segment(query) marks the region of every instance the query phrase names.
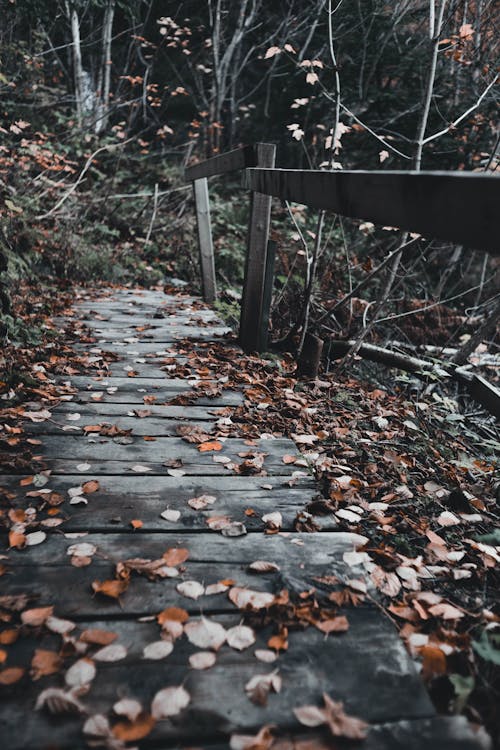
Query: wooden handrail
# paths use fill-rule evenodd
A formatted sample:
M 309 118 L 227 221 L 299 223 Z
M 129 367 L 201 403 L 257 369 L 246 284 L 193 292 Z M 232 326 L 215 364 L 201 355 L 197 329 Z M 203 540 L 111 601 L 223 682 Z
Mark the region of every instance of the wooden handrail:
M 465 172 L 339 171 L 328 171 L 248 168 L 244 184 L 252 190 L 319 209 L 329 209 L 344 216 L 361 219 L 418 233 L 430 239 L 444 240 L 500 256 L 500 242 L 498 230 L 498 221 L 500 213 L 500 178 L 496 176 Z
M 186 181 L 191 181 L 232 172 L 244 169 L 248 167 L 257 167 L 257 147 L 253 145 L 248 145 L 215 156 L 196 164 L 190 166 L 185 169 L 185 177 Z

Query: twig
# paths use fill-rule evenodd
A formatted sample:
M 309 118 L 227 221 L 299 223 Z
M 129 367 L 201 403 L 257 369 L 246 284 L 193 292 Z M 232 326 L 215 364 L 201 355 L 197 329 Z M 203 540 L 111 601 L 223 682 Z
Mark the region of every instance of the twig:
M 94 152 L 88 159 L 84 167 L 76 181 L 57 203 L 54 207 L 44 214 L 36 217 L 37 220 L 42 220 L 51 216 L 59 207 L 65 203 L 67 199 L 71 196 L 81 182 L 84 176 L 90 167 L 95 157 L 102 152 L 124 146 L 136 138 L 133 136 L 120 143 L 110 144 L 101 147 Z
M 152 232 L 156 217 L 158 205 L 158 183 L 155 183 L 153 202 L 153 208 L 150 222 L 147 235 L 145 240 L 144 247 L 145 247 L 149 244 Z

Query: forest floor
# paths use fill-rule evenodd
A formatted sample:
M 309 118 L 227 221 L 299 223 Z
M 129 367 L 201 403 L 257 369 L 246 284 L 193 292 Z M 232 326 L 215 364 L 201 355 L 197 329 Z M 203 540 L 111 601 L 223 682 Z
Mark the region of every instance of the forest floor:
M 499 731 L 497 708 L 500 696 L 500 653 L 498 485 L 494 456 L 498 453 L 499 435 L 493 419 L 471 402 L 445 391 L 442 386 L 416 390 L 413 381 L 394 381 L 394 370 L 383 374 L 361 367 L 356 374 L 324 372 L 314 381 L 297 380 L 295 361 L 284 355 L 244 356 L 237 348 L 236 340 L 230 335 L 188 353 L 186 362 L 167 358 L 162 364 L 169 378 L 182 380 L 196 376 L 216 383 L 206 397 L 217 398 L 244 388 L 244 401 L 226 405 L 209 437 L 199 441 L 244 440 L 248 446 L 248 476 L 258 475 L 261 469 L 254 442 L 271 437 L 293 440 L 296 449 L 283 456 L 283 463 L 299 483 L 303 475 L 316 479 L 316 491 L 289 522 L 295 532 L 319 534 L 327 527 L 370 540 L 351 553 L 350 562 L 360 568 L 371 587 L 346 586 L 331 595 L 332 604 L 355 606 L 368 599 L 396 626 L 423 678 L 439 713 L 464 715 L 481 734 L 485 727 L 498 747 Z M 89 366 L 89 356 L 78 345 L 92 342 L 91 332 L 69 315 L 63 331 L 57 317 L 67 313 L 77 291 L 69 289 L 55 293 L 25 286 L 15 298 L 15 313 L 39 338 L 23 346 L 9 346 L 3 351 L 0 423 L 3 472 L 20 476 L 19 487 L 29 491 L 28 505 L 21 505 L 15 488 L 5 486 L 1 494 L 1 517 L 9 550 L 43 546 L 65 516 L 69 500 L 46 502 L 42 491 L 48 477 L 37 461 L 40 443 L 33 428 L 51 420 L 51 409 L 61 402 L 60 377 L 73 377 Z M 25 667 L 13 664 L 8 654 L 20 637 L 39 637 L 47 621 L 30 620 L 33 608 L 1 598 L 3 628 L 0 638 L 0 685 L 10 687 L 29 678 Z M 31 680 L 63 669 L 61 658 L 30 666 Z M 127 741 L 147 729 L 147 721 L 129 718 L 122 735 Z M 188 409 L 200 394 L 198 389 L 171 398 L 170 405 Z M 256 518 L 263 533 L 283 533 L 279 513 L 266 522 Z M 278 654 L 287 648 L 286 623 L 275 632 L 271 648 Z M 97 374 L 106 375 L 113 362 L 113 355 L 91 364 Z M 90 478 L 72 499 L 93 494 L 95 486 Z M 254 747 L 270 747 L 272 739 L 264 732 Z M 247 524 L 254 524 L 256 511 L 247 507 Z M 156 443 L 144 436 L 144 451 Z M 85 433 L 92 433 L 96 425 L 88 424 Z

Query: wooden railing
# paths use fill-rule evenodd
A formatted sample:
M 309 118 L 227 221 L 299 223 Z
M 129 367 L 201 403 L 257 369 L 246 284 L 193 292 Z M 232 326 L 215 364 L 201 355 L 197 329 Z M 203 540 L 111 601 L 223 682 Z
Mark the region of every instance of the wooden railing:
M 185 178 L 194 182 L 204 299 L 211 301 L 216 297 L 215 270 L 210 221 L 207 177 L 237 170 L 245 170 L 243 185 L 251 191 L 251 205 L 240 323 L 240 344 L 245 351 L 262 351 L 266 349 L 272 291 L 274 281 L 274 243 L 269 242 L 271 196 L 319 209 L 328 210 L 347 217 L 361 219 L 417 233 L 427 238 L 447 241 L 500 256 L 500 177 L 468 172 L 337 171 L 274 169 L 275 147 L 269 144 L 257 144 L 217 156 L 187 169 Z M 500 392 L 490 385 L 483 398 L 500 417 Z
M 266 348 L 271 296 L 270 291 L 266 296 L 265 282 L 273 279 L 273 271 L 269 269 L 268 244 L 271 203 L 271 197 L 252 191 L 251 197 L 249 227 L 247 237 L 247 248 L 240 322 L 240 340 L 245 351 L 261 351 Z M 203 298 L 211 303 L 216 297 L 215 265 L 211 227 L 209 198 L 207 178 L 253 167 L 274 168 L 276 147 L 272 144 L 258 143 L 253 146 L 247 146 L 217 156 L 187 168 L 184 174 L 187 180 L 193 181 L 193 185 L 198 232 Z

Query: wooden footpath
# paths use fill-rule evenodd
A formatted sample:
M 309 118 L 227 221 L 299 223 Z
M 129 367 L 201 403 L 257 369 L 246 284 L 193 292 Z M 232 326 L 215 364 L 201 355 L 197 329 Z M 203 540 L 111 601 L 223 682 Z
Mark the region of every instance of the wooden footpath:
M 19 550 L 4 545 L 1 562 L 8 570 L 0 579 L 1 597 L 25 597 L 24 608 L 54 607 L 55 620 L 38 627 L 24 625 L 22 636 L 9 646 L 7 666 L 27 667 L 25 678 L 1 688 L 0 737 L 8 750 L 54 748 L 121 747 L 112 734 L 85 738 L 82 727 L 89 716 L 104 715 L 113 727 L 120 719 L 112 709 L 123 698 L 138 699 L 147 714 L 154 696 L 164 688 L 182 686 L 190 698 L 186 708 L 156 722 L 139 747 L 228 748 L 232 733 L 254 735 L 265 725 L 273 725 L 276 736 L 289 738 L 275 747 L 344 747 L 298 722 L 293 709 L 306 705 L 323 706 L 322 693 L 344 703 L 345 712 L 369 723 L 368 737 L 359 745 L 367 750 L 440 748 L 466 750 L 478 747 L 463 717 L 438 717 L 412 662 L 391 623 L 374 604 L 348 608 L 349 630 L 327 635 L 316 627 L 293 628 L 297 610 L 285 602 L 307 602 L 311 588 L 326 599 L 335 579 L 342 584 L 362 577 L 348 555 L 365 540 L 361 536 L 335 531 L 332 524 L 315 533 L 295 533 L 292 520 L 317 492 L 310 475 L 295 476 L 296 467 L 283 462 L 284 455 L 298 452 L 292 440 L 268 438 L 250 446 L 243 439 L 222 438 L 222 450 L 199 451 L 199 444 L 183 441 L 178 429 L 182 424 L 209 436 L 217 431 L 217 421 L 244 400 L 244 392 L 226 391 L 216 399 L 202 394 L 193 405 L 168 404 L 176 396 L 192 389 L 197 379 L 169 377 L 173 364 L 186 362 L 185 336 L 191 337 L 190 350 L 202 350 L 203 344 L 226 331 L 211 311 L 187 295 L 169 296 L 159 291 L 121 289 L 79 303 L 76 316 L 94 331 L 94 341 L 80 345 L 93 367 L 103 352 L 115 352 L 108 377 L 96 377 L 94 369 L 62 379 L 70 400 L 61 400 L 49 419 L 30 426 L 49 476 L 44 488 L 62 496 L 63 525 L 48 529 L 45 542 Z M 86 714 L 34 710 L 39 695 L 48 687 L 78 688 L 86 679 L 68 676 L 71 665 L 84 659 L 96 673 L 78 697 Z M 209 624 L 197 645 L 185 633 L 173 641 L 173 648 L 160 659 L 144 658 L 144 647 L 174 635 L 175 613 L 164 615 L 163 631 L 157 615 L 169 608 L 181 608 L 189 614 L 188 625 Z M 243 621 L 255 632 L 256 642 L 237 648 L 216 643 L 214 622 L 229 630 Z M 128 587 L 118 598 L 94 591 L 102 582 L 115 580 L 116 566 L 135 559 Z M 19 484 L 25 475 L 1 476 L 0 485 L 17 495 L 20 507 L 29 508 L 36 486 Z M 96 630 L 116 633 L 114 659 L 93 658 L 101 647 L 87 634 Z M 265 454 L 261 473 L 252 475 L 233 471 L 249 452 Z M 35 653 L 53 651 L 59 668 L 37 680 Z M 268 648 L 280 617 L 289 630 L 287 651 Z M 267 533 L 263 515 L 279 511 L 284 522 L 279 533 Z M 192 657 L 199 651 L 215 654 L 215 665 L 200 671 Z M 83 428 L 104 423 L 118 426 L 120 434 L 103 435 Z M 249 566 L 260 559 L 270 563 L 267 572 L 255 574 Z M 83 482 L 97 480 L 98 491 L 78 495 Z M 163 561 L 162 567 L 147 565 L 141 570 L 137 560 Z M 243 612 L 245 597 L 253 599 L 256 609 Z M 316 737 L 318 744 L 302 745 L 302 740 Z M 197 509 L 187 502 L 201 496 Z M 5 620 L 2 630 L 13 629 Z

